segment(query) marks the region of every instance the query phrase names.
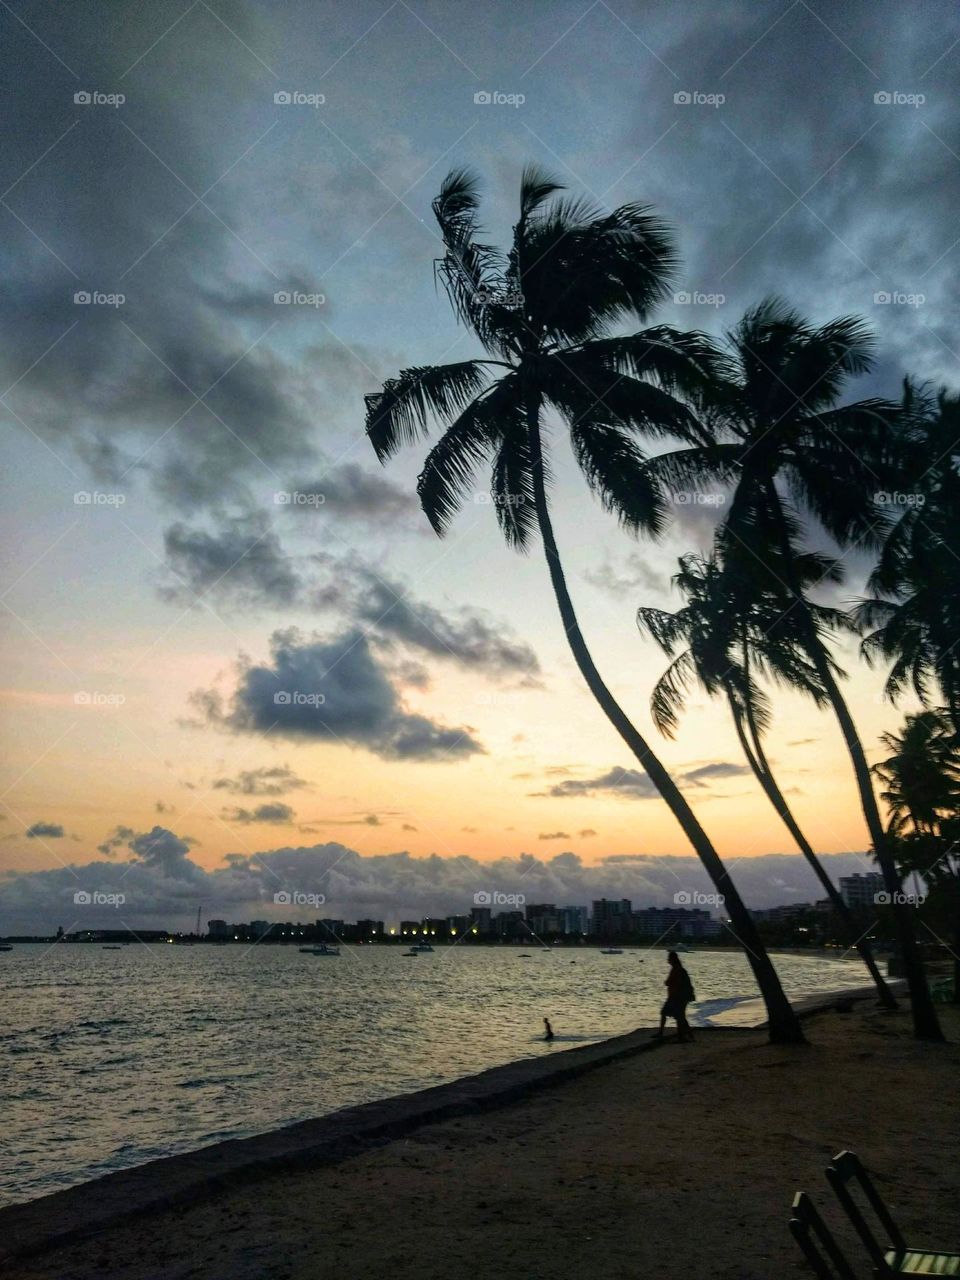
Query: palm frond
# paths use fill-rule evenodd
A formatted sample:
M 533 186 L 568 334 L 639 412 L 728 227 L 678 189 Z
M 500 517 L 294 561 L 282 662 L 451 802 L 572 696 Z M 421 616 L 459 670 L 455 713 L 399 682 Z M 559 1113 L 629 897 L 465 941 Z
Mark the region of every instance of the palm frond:
M 489 379 L 482 362 L 467 361 L 461 363 L 428 367 L 414 367 L 402 370 L 398 376 L 386 381 L 381 391 L 366 396 L 366 432 L 380 461 L 388 459 L 403 445 L 410 444 L 428 434 L 432 418 L 444 424 L 461 412 L 471 400 L 485 388 Z

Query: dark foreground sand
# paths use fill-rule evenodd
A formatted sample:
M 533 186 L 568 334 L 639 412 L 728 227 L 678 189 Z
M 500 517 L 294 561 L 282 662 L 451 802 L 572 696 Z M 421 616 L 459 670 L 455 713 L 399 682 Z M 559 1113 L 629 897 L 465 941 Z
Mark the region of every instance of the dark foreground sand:
M 793 1191 L 806 1188 L 839 1226 L 822 1171 L 832 1154 L 847 1146 L 858 1150 L 912 1242 L 960 1249 L 960 1045 L 927 1046 L 911 1040 L 907 1014 L 879 1014 L 861 1006 L 853 1014 L 825 1013 L 808 1022 L 809 1047 L 769 1047 L 762 1032 L 717 1036 L 703 1031 L 693 1046 L 669 1042 L 657 1051 L 606 1066 L 504 1109 L 438 1124 L 334 1167 L 270 1177 L 187 1208 L 139 1219 L 92 1240 L 22 1263 L 11 1273 L 21 1280 L 300 1280 L 443 1276 L 613 1280 L 678 1277 L 688 1280 L 772 1280 L 808 1274 L 786 1227 Z M 950 1040 L 960 1041 L 960 1010 L 943 1009 Z

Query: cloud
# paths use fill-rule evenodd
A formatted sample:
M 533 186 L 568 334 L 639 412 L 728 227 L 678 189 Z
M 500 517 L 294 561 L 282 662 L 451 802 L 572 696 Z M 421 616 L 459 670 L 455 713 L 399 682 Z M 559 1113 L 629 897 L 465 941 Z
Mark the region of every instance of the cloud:
M 598 568 L 584 570 L 581 575 L 585 581 L 621 601 L 626 597 L 638 607 L 642 602 L 641 593 L 664 593 L 669 585 L 666 575 L 650 566 L 649 557 L 637 552 L 632 552 L 615 560 L 608 555 Z
M 354 462 L 347 462 L 331 468 L 317 481 L 306 484 L 297 483 L 294 487 L 299 499 L 286 505 L 291 512 L 318 513 L 341 520 L 380 521 L 413 515 L 419 511 L 419 505 L 414 492 L 405 489 L 382 473 L 371 471 Z
M 221 867 L 206 871 L 191 859 L 188 839 L 156 827 L 131 841 L 141 852 L 123 863 L 103 860 L 43 871 L 17 872 L 0 880 L 0 934 L 21 933 L 53 934 L 58 923 L 69 925 L 76 917 L 72 897 L 78 888 L 125 893 L 124 918 L 132 926 L 192 929 L 198 902 L 203 902 L 208 917 L 237 921 L 290 918 L 290 907 L 274 905 L 274 895 L 280 888 L 325 894 L 327 914 L 348 920 L 369 917 L 391 921 L 469 910 L 475 893 L 493 886 L 504 892 L 523 892 L 528 900 L 587 906 L 596 898 L 630 898 L 636 906 L 672 905 L 678 888 L 708 892 L 712 889 L 696 856 L 662 857 L 640 854 L 615 856 L 590 865 L 569 850 L 544 859 L 527 854 L 485 862 L 469 857 L 415 857 L 404 851 L 365 856 L 337 842 L 228 855 Z M 733 874 L 746 903 L 756 908 L 823 897 L 821 888 L 801 855 L 767 855 L 739 860 Z M 833 879 L 865 868 L 862 854 L 825 855 L 822 862 Z M 86 918 L 93 928 L 112 922 L 116 913 L 107 907 L 99 918 L 92 909 Z
M 584 839 L 593 837 L 597 835 L 597 831 L 590 828 L 580 830 L 577 834 L 579 838 Z
M 569 833 L 561 831 L 549 833 L 541 833 L 538 837 L 539 840 L 544 841 L 549 841 L 561 839 L 567 840 L 571 838 Z
M 308 783 L 287 766 L 264 766 L 249 770 L 241 770 L 236 777 L 219 777 L 213 783 L 213 789 L 224 789 L 233 794 L 252 796 L 281 796 L 291 791 L 308 787 Z
M 154 806 L 155 812 L 161 815 L 176 813 L 176 807 L 162 800 L 157 800 Z
M 384 759 L 416 761 L 453 761 L 484 751 L 469 729 L 448 727 L 405 708 L 391 679 L 362 631 L 352 629 L 330 638 L 304 637 L 295 629 L 275 632 L 271 639 L 271 657 L 268 665 L 239 664 L 237 685 L 227 706 L 217 689 L 198 690 L 190 699 L 207 723 L 231 732 L 271 734 L 301 741 L 320 741 L 363 747 Z
M 261 804 L 252 810 L 240 807 L 223 809 L 222 816 L 225 820 L 243 825 L 259 823 L 270 824 L 286 824 L 292 822 L 295 817 L 295 811 L 288 805 L 281 802 L 274 802 Z
M 547 791 L 530 793 L 536 796 L 547 796 L 557 798 L 569 798 L 604 794 L 627 799 L 643 800 L 657 798 L 659 793 L 647 775 L 639 770 L 615 767 L 598 776 L 586 779 L 566 779 L 549 787 Z M 716 762 L 696 767 L 676 775 L 676 780 L 681 787 L 703 787 L 711 780 L 745 775 L 751 772 L 747 766 L 721 762 Z
M 211 594 L 243 607 L 262 605 L 287 606 L 296 601 L 302 582 L 263 513 L 255 512 L 239 516 L 222 516 L 213 531 L 175 522 L 164 534 L 166 580 L 160 588 L 160 595 L 167 600 L 189 603 L 196 597 Z
M 25 832 L 27 839 L 44 838 L 55 839 L 64 837 L 65 833 L 64 827 L 60 824 L 43 821 L 36 821 Z
M 531 793 L 540 796 L 567 798 L 605 794 L 625 798 L 641 800 L 658 798 L 659 794 L 646 774 L 633 769 L 624 769 L 615 766 L 602 774 L 590 779 L 567 779 L 552 786 L 545 792 Z
M 406 831 L 415 832 L 419 829 L 415 826 L 405 822 L 402 826 L 402 830 Z
M 374 571 L 356 556 L 330 562 L 328 583 L 316 594 L 318 603 L 340 605 L 352 619 L 386 643 L 401 645 L 496 679 L 516 678 L 528 687 L 538 687 L 541 670 L 536 654 L 526 642 L 515 639 L 505 625 L 481 610 L 462 608 L 447 612 L 413 595 L 404 583 Z
M 131 828 L 124 825 L 118 825 L 114 829 L 97 848 L 98 852 L 110 857 L 119 849 L 127 846 L 130 840 L 134 839 L 136 832 Z

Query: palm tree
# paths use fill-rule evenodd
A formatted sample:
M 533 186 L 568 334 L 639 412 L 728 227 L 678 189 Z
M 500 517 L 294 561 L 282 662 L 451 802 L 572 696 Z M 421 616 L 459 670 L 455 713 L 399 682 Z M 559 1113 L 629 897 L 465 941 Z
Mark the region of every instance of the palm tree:
M 850 910 L 806 838 L 776 781 L 761 740 L 770 722 L 769 700 L 755 680 L 755 670 L 772 677 L 776 683 L 806 692 L 820 706 L 828 699 L 795 635 L 786 633 L 781 622 L 790 605 L 782 591 L 775 596 L 768 586 L 757 591 L 757 578 L 725 570 L 716 551 L 709 559 L 686 554 L 673 580 L 687 603 L 673 613 L 653 608 L 639 608 L 637 615 L 638 627 L 652 636 L 673 662 L 652 691 L 651 710 L 657 728 L 671 738 L 692 676 L 709 696 L 725 695 L 742 750 L 757 781 L 819 881 L 838 916 L 848 944 L 857 949 L 876 986 L 880 1003 L 891 1009 L 898 1007 Z M 836 575 L 825 558 L 809 554 L 798 558 L 798 571 L 804 586 Z M 845 616 L 840 611 L 812 605 L 817 627 L 835 628 L 845 624 Z
M 385 461 L 401 446 L 427 434 L 433 419 L 444 431 L 428 453 L 418 484 L 421 504 L 434 530 L 441 536 L 473 485 L 480 464 L 492 463 L 492 499 L 507 544 L 525 552 L 539 533 L 564 630 L 577 666 L 605 715 L 651 778 L 699 856 L 723 901 L 766 1004 L 771 1040 L 798 1043 L 804 1035 L 753 922 L 724 865 L 680 789 L 604 683 L 585 642 L 566 583 L 551 520 L 542 436 L 543 414 L 549 406 L 565 421 L 577 461 L 591 489 L 628 529 L 638 528 L 646 505 L 637 432 L 697 441 L 705 439 L 699 421 L 677 396 L 694 394 L 708 383 L 711 346 L 704 338 L 657 326 L 626 337 L 611 333 L 618 321 L 632 316 L 643 322 L 664 293 L 676 267 L 672 236 L 647 207 L 630 203 L 604 215 L 582 201 L 556 197 L 562 186 L 536 167 L 523 172 L 519 216 L 508 253 L 479 241 L 477 182 L 465 170 L 450 173 L 433 205 L 445 250 L 436 268 L 459 319 L 475 333 L 487 358 L 403 371 L 368 398 L 367 432 L 379 459 Z
M 921 875 L 928 885 L 933 905 L 943 900 L 953 921 L 954 1001 L 960 1003 L 960 750 L 950 717 L 945 709 L 928 709 L 918 714 L 907 716 L 901 733 L 885 733 L 880 740 L 891 755 L 873 767 L 885 788 L 880 794 L 889 812 L 889 830 L 896 843 L 897 857 L 905 870 Z
M 752 308 L 729 335 L 729 350 L 716 360 L 717 378 L 699 403 L 711 440 L 664 453 L 640 465 L 645 485 L 657 490 L 646 516 L 646 527 L 659 532 L 670 492 L 735 485 L 732 503 L 717 535 L 725 557 L 741 556 L 791 598 L 786 624 L 794 626 L 837 719 L 853 767 L 865 822 L 889 892 L 894 900 L 898 937 L 910 993 L 915 1035 L 923 1039 L 943 1040 L 926 980 L 908 907 L 903 903 L 898 869 L 884 830 L 867 760 L 853 717 L 842 694 L 826 644 L 820 635 L 797 566 L 798 551 L 791 533 L 791 513 L 811 516 L 843 549 L 874 544 L 885 521 L 875 502 L 878 492 L 894 489 L 904 451 L 896 430 L 901 407 L 886 400 L 872 399 L 836 407 L 846 377 L 870 369 L 873 337 L 857 317 L 841 317 L 816 329 L 777 298 Z
M 863 653 L 871 664 L 882 658 L 894 661 L 886 682 L 886 693 L 894 702 L 909 683 L 924 704 L 930 706 L 935 683 L 946 705 L 956 736 L 960 731 L 960 578 L 960 397 L 941 390 L 934 396 L 907 381 L 904 395 L 905 451 L 911 467 L 905 474 L 902 513 L 884 543 L 878 564 L 868 583 L 875 596 L 862 602 L 855 613 L 860 629 L 871 631 L 863 643 Z

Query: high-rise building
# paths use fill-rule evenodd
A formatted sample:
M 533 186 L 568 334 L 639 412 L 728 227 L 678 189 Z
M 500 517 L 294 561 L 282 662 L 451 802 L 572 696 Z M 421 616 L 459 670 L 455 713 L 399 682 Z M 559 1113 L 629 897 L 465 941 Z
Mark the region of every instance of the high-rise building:
M 863 874 L 857 873 L 839 879 L 839 883 L 841 896 L 849 909 L 873 909 L 876 905 L 876 895 L 885 890 L 885 881 L 881 874 L 873 872 Z
M 492 931 L 492 915 L 491 908 L 487 907 L 475 907 L 471 909 L 470 916 L 471 928 L 476 928 L 478 936 L 484 937 L 489 935 Z
M 591 932 L 602 939 L 621 938 L 631 931 L 633 923 L 632 918 L 632 903 L 629 899 L 615 900 L 604 899 L 593 901 Z
M 559 914 L 561 925 L 561 932 L 565 935 L 585 935 L 589 928 L 589 912 L 585 906 L 568 906 L 559 908 Z
M 221 919 L 215 919 L 207 921 L 208 935 L 211 937 L 227 937 L 229 932 L 227 922 Z

